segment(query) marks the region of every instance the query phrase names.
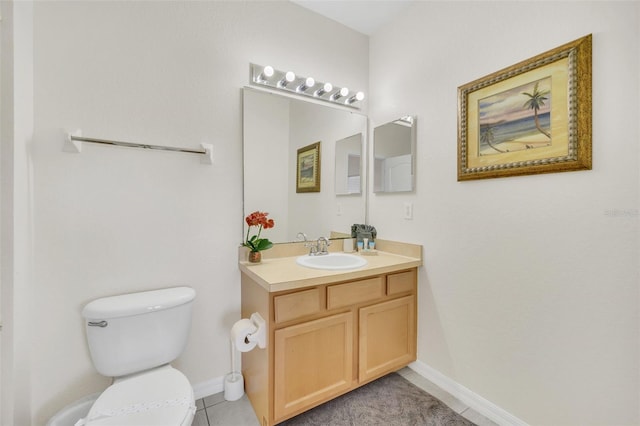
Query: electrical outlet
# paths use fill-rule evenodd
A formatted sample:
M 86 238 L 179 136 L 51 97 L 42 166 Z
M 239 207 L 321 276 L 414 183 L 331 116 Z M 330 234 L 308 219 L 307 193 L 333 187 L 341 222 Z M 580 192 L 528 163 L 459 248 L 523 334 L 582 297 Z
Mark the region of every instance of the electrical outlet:
M 404 203 L 404 219 L 408 220 L 412 220 L 413 218 L 413 204 L 409 202 L 405 202 L 407 203 Z

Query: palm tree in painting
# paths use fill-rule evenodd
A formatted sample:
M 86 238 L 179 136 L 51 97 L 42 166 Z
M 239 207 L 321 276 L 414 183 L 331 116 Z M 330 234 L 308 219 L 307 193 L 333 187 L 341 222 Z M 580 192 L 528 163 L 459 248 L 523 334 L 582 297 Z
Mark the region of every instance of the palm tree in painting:
M 481 143 L 486 143 L 490 147 L 496 151 L 502 153 L 509 152 L 500 149 L 494 146 L 493 143 L 494 136 L 493 133 L 493 125 L 489 124 L 481 124 L 480 128 L 481 136 L 480 134 Z
M 541 128 L 538 115 L 538 112 L 548 99 L 546 96 L 551 92 L 549 90 L 539 91 L 538 86 L 538 82 L 536 82 L 533 89 L 533 93 L 524 92 L 521 94 L 528 96 L 529 98 L 522 107 L 534 110 L 534 119 L 536 128 L 542 133 L 550 139 L 551 139 L 551 134 Z

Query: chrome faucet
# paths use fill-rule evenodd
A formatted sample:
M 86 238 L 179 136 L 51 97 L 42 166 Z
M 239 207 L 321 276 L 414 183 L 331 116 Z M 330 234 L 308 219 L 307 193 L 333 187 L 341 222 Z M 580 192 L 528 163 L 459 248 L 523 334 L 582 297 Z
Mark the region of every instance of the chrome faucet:
M 325 237 L 319 237 L 317 241 L 306 242 L 304 246 L 309 248 L 309 256 L 313 256 L 326 255 L 328 254 L 328 246 L 332 243 Z
M 315 242 L 310 242 L 305 244 L 305 247 L 308 247 L 310 251 L 309 252 L 309 256 L 316 256 L 318 253 L 317 243 Z
M 328 246 L 331 244 L 329 240 L 325 237 L 319 237 L 317 241 L 317 251 L 316 255 L 324 255 L 328 254 Z
M 315 256 L 317 253 L 317 249 L 318 247 L 316 242 L 309 242 L 306 234 L 302 232 L 299 232 L 295 238 L 299 241 L 303 241 L 305 247 L 310 249 L 309 254 L 311 256 Z

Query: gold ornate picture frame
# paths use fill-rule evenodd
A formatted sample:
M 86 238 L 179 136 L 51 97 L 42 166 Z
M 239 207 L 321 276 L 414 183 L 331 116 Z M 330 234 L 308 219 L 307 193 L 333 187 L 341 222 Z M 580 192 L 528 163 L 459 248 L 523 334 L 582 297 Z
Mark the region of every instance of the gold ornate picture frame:
M 320 148 L 320 141 L 297 150 L 296 188 L 296 193 L 316 192 L 320 192 L 321 165 Z
M 544 173 L 584 170 L 590 170 L 592 166 L 592 104 L 591 91 L 592 69 L 592 36 L 589 35 L 459 87 L 458 92 L 458 181 Z

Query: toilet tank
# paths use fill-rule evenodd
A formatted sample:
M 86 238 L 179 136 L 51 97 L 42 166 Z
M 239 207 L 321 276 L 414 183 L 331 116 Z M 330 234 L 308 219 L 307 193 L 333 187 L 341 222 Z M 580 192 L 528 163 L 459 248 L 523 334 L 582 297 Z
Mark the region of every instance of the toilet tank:
M 191 314 L 195 291 L 189 287 L 174 287 L 165 289 L 134 293 L 101 298 L 87 304 L 81 313 L 84 318 L 88 344 L 93 364 L 100 374 L 112 377 L 118 377 L 142 371 L 172 362 L 180 355 L 186 345 L 191 324 Z

